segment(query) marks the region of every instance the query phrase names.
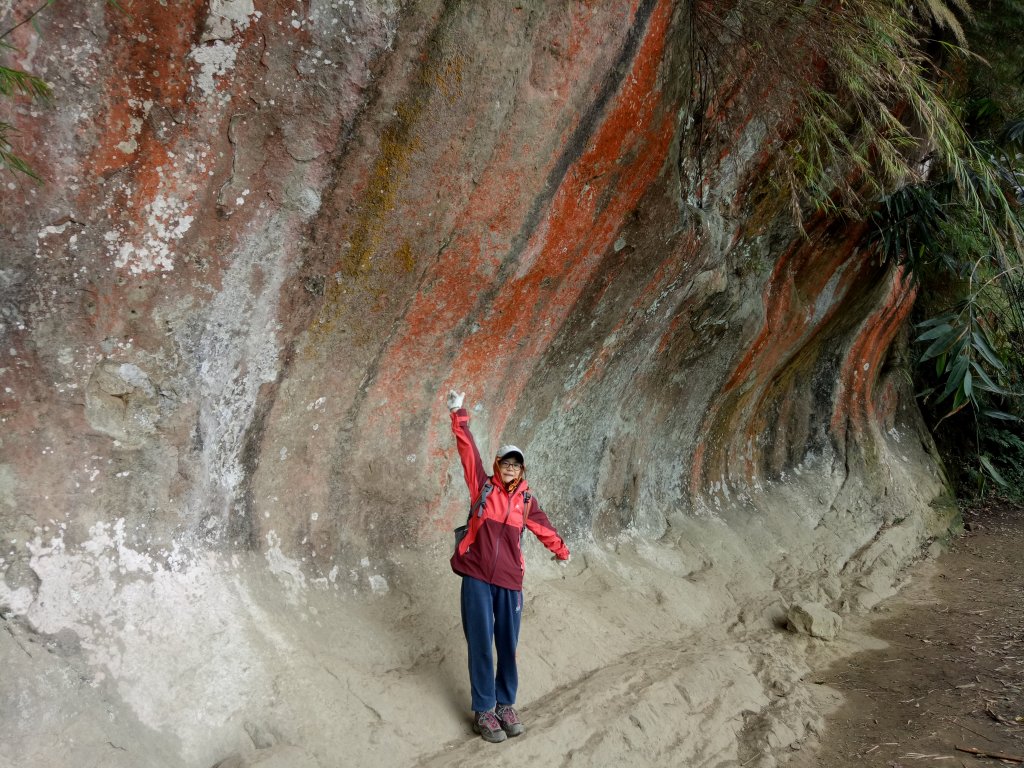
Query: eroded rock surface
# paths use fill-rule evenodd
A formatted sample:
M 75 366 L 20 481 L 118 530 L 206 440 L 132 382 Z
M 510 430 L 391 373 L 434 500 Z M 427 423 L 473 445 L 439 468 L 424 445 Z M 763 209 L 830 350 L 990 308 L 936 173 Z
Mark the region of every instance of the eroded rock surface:
M 787 613 L 787 628 L 792 631 L 809 635 L 827 641 L 834 640 L 842 630 L 842 621 L 840 616 L 830 610 L 820 603 L 811 602 L 792 605 Z
M 816 216 L 798 227 L 771 177 L 773 138 L 788 131 L 787 94 L 755 67 L 733 67 L 706 104 L 693 103 L 691 18 L 682 2 L 265 2 L 254 0 L 111 3 L 59 3 L 13 34 L 11 60 L 54 84 L 53 106 L 15 104 L 20 149 L 48 183 L 4 177 L 0 392 L 1 638 L 0 739 L 19 766 L 73 764 L 207 766 L 260 747 L 247 722 L 320 764 L 453 764 L 477 745 L 442 749 L 468 736 L 464 656 L 446 549 L 466 502 L 442 394 L 464 388 L 482 450 L 513 440 L 528 452 L 531 485 L 574 549 L 573 568 L 561 572 L 530 549 L 522 693 L 531 733 L 496 760 L 611 764 L 621 750 L 640 750 L 652 765 L 711 765 L 787 746 L 816 718 L 796 682 L 804 671 L 801 641 L 777 628 L 795 595 L 841 610 L 870 608 L 953 518 L 940 471 L 904 376 L 904 323 L 915 298 L 907 277 L 859 246 L 863 230 Z M 35 8 L 19 0 L 0 5 L 8 27 Z

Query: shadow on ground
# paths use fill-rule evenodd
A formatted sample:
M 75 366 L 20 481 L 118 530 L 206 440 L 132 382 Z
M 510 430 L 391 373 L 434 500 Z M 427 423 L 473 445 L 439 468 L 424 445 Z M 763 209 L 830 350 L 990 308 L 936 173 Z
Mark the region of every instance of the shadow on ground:
M 948 766 L 998 765 L 1000 756 L 1013 759 L 1006 764 L 1024 764 L 1024 516 L 1023 508 L 1002 502 L 985 501 L 964 512 L 965 531 L 947 553 L 923 567 L 906 590 L 880 608 L 868 632 L 889 644 L 886 649 L 862 652 L 815 673 L 813 680 L 825 701 L 830 689 L 841 693 L 845 702 L 828 717 L 818 746 L 807 745 L 787 762 L 790 768 L 842 768 L 846 766 L 898 768 L 927 765 Z

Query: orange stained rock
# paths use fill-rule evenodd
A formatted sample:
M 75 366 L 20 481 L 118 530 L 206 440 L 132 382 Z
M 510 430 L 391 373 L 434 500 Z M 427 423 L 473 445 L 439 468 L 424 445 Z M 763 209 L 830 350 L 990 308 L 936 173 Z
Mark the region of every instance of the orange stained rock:
M 863 234 L 862 227 L 846 227 L 841 241 L 831 243 L 823 230 L 824 219 L 820 216 L 808 229 L 811 239 L 798 241 L 777 263 L 763 293 L 765 319 L 761 330 L 737 364 L 712 405 L 702 427 L 690 478 L 692 490 L 698 493 L 712 477 L 748 481 L 756 478 L 761 451 L 754 448 L 777 421 L 766 422 L 766 405 L 779 397 L 800 369 L 799 359 L 818 334 L 836 315 L 853 287 L 864 280 L 864 270 L 872 267 L 872 256 L 865 253 L 850 257 Z M 730 477 L 734 469 L 741 477 Z
M 765 319 L 761 330 L 737 365 L 723 388 L 724 392 L 746 385 L 753 386 L 779 368 L 781 358 L 799 349 L 807 334 L 825 323 L 841 305 L 841 299 L 855 282 L 863 256 L 850 261 L 850 256 L 863 234 L 863 227 L 849 227 L 844 230 L 842 242 L 826 245 L 820 237 L 797 241 L 777 262 L 762 294 L 765 311 Z M 833 298 L 820 316 L 816 313 L 810 314 L 805 310 L 816 305 L 834 277 L 840 278 L 831 288 Z M 821 218 L 807 230 L 820 229 Z
M 537 188 L 530 179 L 519 180 L 522 164 L 521 149 L 511 136 L 496 153 L 467 206 L 467 217 L 456 225 L 456 231 L 465 233 L 443 253 L 430 275 L 431 292 L 418 295 L 405 316 L 401 334 L 381 362 L 375 390 L 390 401 L 407 401 L 410 392 L 419 392 L 425 371 L 435 370 L 444 357 L 444 340 L 461 318 L 471 318 L 480 328 L 466 336 L 448 379 L 455 385 L 474 387 L 473 397 L 490 405 L 492 429 L 500 429 L 525 385 L 532 369 L 556 333 L 629 212 L 661 170 L 674 129 L 674 108 L 661 110 L 657 78 L 672 6 L 666 1 L 655 7 L 628 74 L 579 158 L 569 167 L 549 206 L 525 246 L 515 274 L 495 274 L 495 261 L 479 238 L 480 227 L 496 230 L 510 243 L 526 218 L 530 200 L 518 190 Z
M 852 343 L 841 368 L 831 427 L 835 434 L 845 436 L 847 424 L 857 436 L 878 425 L 880 416 L 877 410 L 875 389 L 881 369 L 893 340 L 913 308 L 917 290 L 907 269 L 901 266 L 892 271 L 885 300 L 864 322 Z
M 173 166 L 172 152 L 176 146 L 171 142 L 158 140 L 146 116 L 154 106 L 164 106 L 170 111 L 177 111 L 186 102 L 190 74 L 186 56 L 206 3 L 195 1 L 164 6 L 157 3 L 135 3 L 122 10 L 111 4 L 106 7 L 105 18 L 111 38 L 119 41 L 105 49 L 112 60 L 104 64 L 101 104 L 96 116 L 99 137 L 90 154 L 81 160 L 88 173 L 104 176 L 126 169 L 124 193 L 109 201 L 110 220 L 117 223 L 126 242 L 136 242 L 145 236 L 146 218 L 142 213 L 156 198 L 166 183 L 165 177 Z M 119 335 L 126 329 L 123 290 L 116 282 L 97 286 L 96 309 L 91 321 L 98 331 L 106 335 Z M 188 136 L 187 124 L 176 126 L 174 141 L 180 141 Z
M 469 400 L 487 404 L 490 434 L 481 438 L 496 439 L 540 361 L 630 213 L 661 172 L 675 131 L 675 107 L 663 104 L 657 81 L 674 4 L 663 0 L 653 10 L 628 72 L 578 158 L 571 164 L 516 263 L 505 267 L 516 272 L 494 274 L 494 263 L 476 235 L 465 235 L 444 252 L 432 272 L 432 291 L 418 295 L 406 315 L 402 333 L 381 361 L 374 397 L 407 404 L 410 409 L 422 408 L 422 398 L 443 414 L 437 393 L 423 392 L 423 379 L 445 362 L 444 340 L 461 319 L 469 317 L 480 327 L 465 337 L 442 389 L 452 386 L 472 389 Z M 514 191 L 519 181 L 504 174 L 522 163 L 517 147 L 507 142 L 500 152 L 507 162 L 493 162 L 467 207 L 471 219 L 460 223 L 455 231 L 472 232 L 498 223 L 510 242 L 525 220 L 528 199 Z M 445 444 L 446 422 L 429 425 L 426 445 Z M 385 433 L 388 414 L 372 413 L 366 419 Z M 534 186 L 523 180 L 524 190 Z
M 494 301 L 494 320 L 468 339 L 451 378 L 476 381 L 484 392 L 498 396 L 498 406 L 492 413 L 492 429 L 500 430 L 529 381 L 529 376 L 567 317 L 597 265 L 621 229 L 623 221 L 661 171 L 675 127 L 673 109 L 658 110 L 661 105 L 657 79 L 673 4 L 661 1 L 654 10 L 629 74 L 581 157 L 572 165 L 553 199 L 549 211 L 524 250 L 524 262 L 534 253 L 532 265 L 520 265 L 520 272 L 500 290 Z M 494 350 L 509 350 L 499 358 L 496 366 Z M 607 196 L 607 204 L 598 205 Z
M 101 107 L 96 115 L 100 138 L 91 157 L 86 160 L 86 166 L 92 174 L 106 175 L 131 164 L 162 163 L 162 157 L 147 158 L 147 152 L 156 149 L 151 130 L 145 122 L 146 103 L 163 104 L 173 111 L 185 103 L 191 74 L 187 57 L 206 3 L 199 0 L 183 0 L 173 4 L 133 3 L 123 11 L 108 3 L 105 16 L 110 35 L 121 42 L 105 48 L 105 54 L 114 58 L 101 67 L 106 74 Z M 139 146 L 135 151 L 126 151 L 133 141 Z

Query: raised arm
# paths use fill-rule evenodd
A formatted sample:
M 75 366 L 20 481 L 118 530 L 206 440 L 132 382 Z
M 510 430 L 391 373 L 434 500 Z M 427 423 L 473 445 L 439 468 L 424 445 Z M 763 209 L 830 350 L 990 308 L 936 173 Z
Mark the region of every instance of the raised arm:
M 478 449 L 469 427 L 469 413 L 462 405 L 464 395 L 451 391 L 448 396 L 448 404 L 451 416 L 452 430 L 455 437 L 460 458 L 463 468 L 465 481 L 469 490 L 472 502 L 476 500 L 487 478 L 486 472 Z

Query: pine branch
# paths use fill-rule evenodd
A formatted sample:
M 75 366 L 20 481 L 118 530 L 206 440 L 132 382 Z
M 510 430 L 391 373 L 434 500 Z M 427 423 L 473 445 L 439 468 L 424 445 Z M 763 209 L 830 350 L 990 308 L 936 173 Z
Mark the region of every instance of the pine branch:
M 28 15 L 28 16 L 5 31 L 0 36 L 0 41 L 5 39 L 16 30 L 22 26 L 30 22 L 42 11 L 54 2 L 54 0 L 46 0 L 42 4 Z
M 13 152 L 13 148 L 8 139 L 9 133 L 14 133 L 17 129 L 5 122 L 0 122 L 0 169 L 6 168 L 13 172 L 21 173 L 41 183 L 42 179 L 23 158 Z
M 39 77 L 23 71 L 0 65 L 0 95 L 9 97 L 17 93 L 26 95 L 33 99 L 49 100 L 52 94 L 52 89 L 46 81 Z

